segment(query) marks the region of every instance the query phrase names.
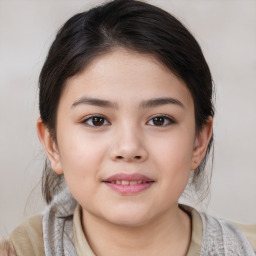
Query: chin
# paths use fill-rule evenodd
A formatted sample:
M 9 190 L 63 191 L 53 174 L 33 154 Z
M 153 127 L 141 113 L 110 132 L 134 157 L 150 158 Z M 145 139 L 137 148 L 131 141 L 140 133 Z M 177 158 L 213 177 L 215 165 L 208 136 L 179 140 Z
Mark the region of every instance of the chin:
M 144 225 L 149 221 L 148 214 L 136 211 L 134 211 L 128 210 L 130 211 L 122 212 L 117 212 L 113 213 L 113 212 L 109 215 L 109 219 L 106 215 L 105 220 L 115 225 L 126 227 L 139 227 Z

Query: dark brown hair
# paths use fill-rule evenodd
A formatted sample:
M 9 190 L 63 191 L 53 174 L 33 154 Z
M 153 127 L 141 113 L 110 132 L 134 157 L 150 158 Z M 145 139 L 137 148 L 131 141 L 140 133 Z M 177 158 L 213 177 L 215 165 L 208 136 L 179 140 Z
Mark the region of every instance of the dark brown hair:
M 199 45 L 189 31 L 174 17 L 170 14 L 159 8 L 143 2 L 130 0 L 114 0 L 84 12 L 75 15 L 68 20 L 59 31 L 50 49 L 39 78 L 39 102 L 40 114 L 43 122 L 48 128 L 54 140 L 56 140 L 56 117 L 58 104 L 67 79 L 82 71 L 92 60 L 116 47 L 121 47 L 141 53 L 149 54 L 153 56 L 157 59 L 176 75 L 184 81 L 192 96 L 194 101 L 196 128 L 198 132 L 207 123 L 209 116 L 214 116 L 214 110 L 212 102 L 212 91 L 213 87 L 211 74 Z M 60 190 L 63 183 L 63 177 L 55 174 L 51 169 L 47 163 L 43 175 L 42 191 L 46 201 L 49 203 L 54 195 Z M 207 157 L 212 145 L 213 138 L 211 138 L 206 155 L 199 167 L 194 171 L 191 183 L 197 191 L 201 186 Z

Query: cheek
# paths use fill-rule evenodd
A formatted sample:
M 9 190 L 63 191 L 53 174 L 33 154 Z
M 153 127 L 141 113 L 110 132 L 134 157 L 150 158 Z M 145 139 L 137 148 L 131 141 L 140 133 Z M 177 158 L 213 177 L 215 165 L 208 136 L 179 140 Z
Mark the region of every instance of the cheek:
M 186 136 L 183 132 L 183 136 L 170 136 L 164 140 L 157 143 L 152 143 L 154 146 L 154 160 L 156 167 L 158 171 L 159 179 L 162 184 L 167 195 L 174 194 L 178 197 L 182 194 L 187 184 L 190 175 L 192 158 L 193 154 L 193 139 L 191 139 L 191 136 Z
M 74 197 L 79 203 L 83 205 L 87 205 L 91 200 L 91 196 L 85 196 L 88 195 L 97 195 L 97 185 L 100 181 L 99 176 L 99 171 L 101 168 L 102 157 L 104 156 L 104 149 L 98 146 L 98 141 L 86 140 L 86 143 L 81 139 L 77 141 L 70 139 L 62 149 L 61 154 L 62 162 L 62 166 L 65 179 L 67 186 Z
M 85 184 L 87 188 L 93 183 L 92 178 L 94 182 L 97 181 L 98 173 L 101 168 L 101 164 L 106 154 L 106 148 L 104 145 L 107 143 L 103 143 L 102 140 L 98 140 L 93 137 L 89 136 L 84 136 L 83 134 L 75 133 L 73 135 L 67 132 L 70 137 L 64 136 L 61 139 L 61 144 L 59 145 L 61 162 L 62 167 L 67 184 L 69 183 L 72 186 L 77 186 L 81 183 L 82 188 Z
M 188 133 L 183 133 L 179 133 L 172 134 L 169 136 L 167 136 L 160 141 L 158 137 L 156 141 L 151 141 L 153 153 L 155 155 L 155 159 L 161 164 L 167 168 L 169 167 L 170 170 L 178 170 L 182 171 L 182 170 L 186 169 L 190 170 L 191 163 L 193 155 L 194 141 L 194 137 Z
M 59 145 L 61 158 L 62 162 L 65 166 L 66 163 L 77 165 L 81 164 L 83 168 L 85 163 L 90 164 L 90 162 L 95 162 L 102 157 L 103 153 L 106 149 L 105 148 L 106 143 L 103 139 L 84 131 L 83 132 L 83 128 L 79 127 L 75 129 L 65 130 L 65 134 L 61 135 L 60 140 L 61 144 Z

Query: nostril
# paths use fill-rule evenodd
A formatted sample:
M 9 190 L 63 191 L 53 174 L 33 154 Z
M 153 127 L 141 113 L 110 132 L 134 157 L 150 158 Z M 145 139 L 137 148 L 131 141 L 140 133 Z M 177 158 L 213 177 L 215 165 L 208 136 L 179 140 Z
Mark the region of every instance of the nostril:
M 116 156 L 116 159 L 124 159 L 126 157 L 120 156 Z M 134 159 L 140 160 L 142 157 L 140 156 L 134 156 Z

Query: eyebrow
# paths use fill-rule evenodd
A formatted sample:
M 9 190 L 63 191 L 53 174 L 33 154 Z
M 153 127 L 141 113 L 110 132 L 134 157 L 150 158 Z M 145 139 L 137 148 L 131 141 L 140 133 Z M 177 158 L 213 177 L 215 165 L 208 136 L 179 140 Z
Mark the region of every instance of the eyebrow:
M 184 105 L 178 100 L 174 98 L 169 97 L 166 97 L 162 98 L 155 98 L 143 101 L 140 104 L 140 108 L 147 108 L 156 107 L 164 105 L 171 104 L 179 106 L 183 108 L 184 108 Z M 73 103 L 71 107 L 71 108 L 76 107 L 76 106 L 85 104 L 86 105 L 92 105 L 100 107 L 107 107 L 114 108 L 118 108 L 118 104 L 117 103 L 106 100 L 95 98 L 83 97 Z
M 177 105 L 183 108 L 184 108 L 184 105 L 180 102 L 182 101 L 176 100 L 178 99 L 167 97 L 163 97 L 165 98 L 157 98 L 144 101 L 140 104 L 140 107 L 143 108 L 155 107 L 164 105 L 171 104 Z
M 115 103 L 105 100 L 94 98 L 83 97 L 73 103 L 71 107 L 72 107 L 72 108 L 77 106 L 81 104 L 90 105 L 92 105 L 102 107 L 108 107 L 117 108 L 117 105 Z

